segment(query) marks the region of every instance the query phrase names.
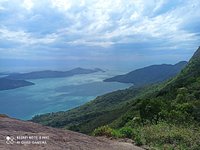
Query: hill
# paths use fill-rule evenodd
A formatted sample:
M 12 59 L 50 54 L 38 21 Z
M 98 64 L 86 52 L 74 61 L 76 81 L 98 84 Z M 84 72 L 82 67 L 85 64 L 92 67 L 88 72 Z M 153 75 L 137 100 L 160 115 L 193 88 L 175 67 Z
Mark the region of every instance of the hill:
M 27 73 L 17 73 L 8 75 L 6 78 L 11 79 L 19 79 L 23 80 L 30 79 L 35 79 L 48 78 L 52 78 L 69 77 L 75 75 L 85 74 L 89 74 L 97 72 L 103 72 L 103 70 L 99 69 L 100 68 L 92 69 L 76 68 L 68 71 L 53 71 L 49 70 L 43 71 L 39 71 Z
M 97 138 L 78 133 L 66 130 L 57 129 L 43 126 L 35 123 L 13 119 L 3 115 L 0 115 L 0 149 L 5 150 L 11 149 L 20 150 L 61 150 L 65 149 L 76 150 L 124 150 L 142 150 L 142 148 L 137 147 L 132 144 L 133 143 L 120 142 L 115 140 L 111 140 L 104 138 Z M 38 137 L 42 137 L 41 139 Z
M 127 110 L 126 104 L 130 104 L 130 102 L 138 97 L 142 97 L 144 95 L 148 95 L 152 93 L 158 89 L 160 85 L 153 85 L 155 86 L 136 88 L 132 87 L 124 90 L 120 90 L 100 96 L 99 96 L 94 100 L 87 103 L 81 106 L 68 111 L 57 112 L 53 113 L 49 113 L 40 115 L 37 115 L 31 119 L 34 122 L 40 123 L 44 125 L 55 127 L 68 129 L 80 132 L 89 134 L 96 128 L 103 125 L 110 123 L 118 118 L 119 116 L 124 114 Z
M 18 80 L 8 79 L 4 77 L 5 78 L 0 78 L 0 92 L 2 90 L 6 90 L 13 89 L 26 86 L 34 85 L 34 83 L 28 81 L 22 80 Z
M 119 75 L 105 80 L 103 81 L 107 82 L 117 82 L 128 83 L 132 83 L 136 86 L 143 86 L 164 81 L 175 76 L 185 67 L 187 63 L 185 60 L 174 65 L 165 64 L 159 65 L 154 65 L 150 66 L 135 70 L 123 75 Z
M 142 88 L 131 88 L 107 94 L 96 99 L 82 106 L 66 112 L 52 113 L 34 117 L 33 121 L 52 126 L 71 129 L 76 131 L 98 135 L 112 136 L 116 138 L 125 137 L 135 140 L 138 145 L 146 144 L 155 149 L 186 149 L 195 150 L 199 149 L 200 145 L 200 90 L 200 49 L 199 47 L 186 66 L 177 76 L 170 80 L 160 84 Z
M 111 123 L 108 122 L 109 126 L 103 126 L 95 130 L 93 134 L 100 135 L 106 135 L 109 130 L 112 136 L 117 136 L 119 137 L 124 136 L 124 132 L 126 133 L 125 136 L 129 137 L 135 140 L 137 140 L 138 144 L 146 144 L 153 148 L 158 149 L 187 149 L 194 150 L 199 149 L 200 145 L 199 141 L 200 139 L 200 90 L 200 49 L 199 47 L 187 65 L 176 77 L 169 81 L 165 83 L 161 84 L 158 90 L 148 95 L 145 95 L 134 100 L 125 106 L 127 111 L 117 119 Z

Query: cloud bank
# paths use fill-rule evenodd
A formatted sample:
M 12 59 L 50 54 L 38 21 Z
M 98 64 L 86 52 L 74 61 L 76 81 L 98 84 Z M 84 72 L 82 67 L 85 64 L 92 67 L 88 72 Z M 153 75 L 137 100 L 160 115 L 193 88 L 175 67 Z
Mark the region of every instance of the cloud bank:
M 179 60 L 189 58 L 200 43 L 200 0 L 178 0 L 174 1 L 166 0 L 98 0 L 17 0 L 13 1 L 5 0 L 0 0 L 0 68 L 12 66 L 12 62 L 22 66 L 23 62 L 29 62 L 30 66 L 39 65 L 35 62 L 40 61 L 47 65 L 52 66 L 52 61 L 55 66 L 85 66 L 93 66 L 104 65 L 119 67 L 135 68 L 154 63 L 166 63 L 164 62 L 174 63 Z

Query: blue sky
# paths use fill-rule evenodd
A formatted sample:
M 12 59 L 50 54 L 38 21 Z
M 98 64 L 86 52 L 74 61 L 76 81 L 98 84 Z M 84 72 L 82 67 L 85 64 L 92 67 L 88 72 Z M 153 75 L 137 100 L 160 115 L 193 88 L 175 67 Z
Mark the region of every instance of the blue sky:
M 170 63 L 175 63 L 182 60 L 188 60 L 200 44 L 200 0 L 147 0 L 55 0 L 0 0 L 0 71 L 24 71 L 48 69 L 61 70 L 76 67 L 99 67 L 105 69 L 116 69 L 129 71 L 141 67 L 153 64 Z

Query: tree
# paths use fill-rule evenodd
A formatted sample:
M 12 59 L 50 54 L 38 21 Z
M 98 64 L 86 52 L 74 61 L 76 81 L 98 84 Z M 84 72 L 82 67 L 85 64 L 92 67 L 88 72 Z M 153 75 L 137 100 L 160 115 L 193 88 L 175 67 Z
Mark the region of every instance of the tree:
M 160 117 L 160 113 L 162 109 L 163 103 L 161 99 L 157 98 L 158 99 L 147 99 L 142 101 L 139 108 L 140 116 L 141 118 L 143 123 L 145 123 L 145 121 L 150 121 L 151 123 L 155 122 L 157 125 L 157 123 L 161 116 Z

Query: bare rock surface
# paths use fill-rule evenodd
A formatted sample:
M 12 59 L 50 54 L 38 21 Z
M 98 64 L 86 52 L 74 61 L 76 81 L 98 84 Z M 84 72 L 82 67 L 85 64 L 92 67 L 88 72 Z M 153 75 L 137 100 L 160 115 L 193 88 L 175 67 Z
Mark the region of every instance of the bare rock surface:
M 66 130 L 59 129 L 43 126 L 39 124 L 34 123 L 27 121 L 23 121 L 15 119 L 0 115 L 0 150 L 142 150 L 142 148 L 135 146 L 130 142 L 121 142 L 116 140 L 112 140 L 102 137 L 94 137 Z

